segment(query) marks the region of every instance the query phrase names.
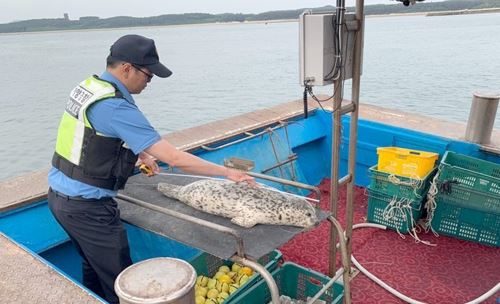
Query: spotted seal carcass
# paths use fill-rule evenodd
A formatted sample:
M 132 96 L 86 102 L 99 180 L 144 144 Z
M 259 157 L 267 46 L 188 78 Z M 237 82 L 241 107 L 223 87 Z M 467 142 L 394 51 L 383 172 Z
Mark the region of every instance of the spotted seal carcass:
M 252 188 L 245 183 L 236 183 L 224 180 L 204 179 L 183 186 L 179 186 L 166 183 L 158 183 L 158 190 L 168 197 L 174 198 L 194 208 L 208 213 L 230 218 L 233 223 L 243 227 L 250 228 L 257 224 L 288 225 L 302 227 L 310 227 L 315 225 L 318 221 L 316 210 L 306 199 L 278 192 L 265 187 Z

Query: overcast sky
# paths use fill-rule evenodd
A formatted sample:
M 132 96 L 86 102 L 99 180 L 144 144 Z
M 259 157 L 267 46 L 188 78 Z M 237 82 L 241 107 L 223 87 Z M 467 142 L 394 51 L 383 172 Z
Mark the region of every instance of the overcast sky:
M 145 0 L 141 1 L 119 0 L 50 0 L 46 1 L 38 0 L 0 0 L 0 24 L 18 20 L 49 18 L 62 18 L 64 13 L 68 13 L 71 19 L 77 19 L 82 16 L 97 16 L 103 18 L 115 16 L 133 16 L 137 17 L 154 16 L 165 14 L 198 12 L 207 13 L 257 13 L 274 10 L 282 10 L 312 7 L 319 7 L 327 5 L 335 5 L 336 1 L 316 0 L 248 0 L 244 1 L 228 0 Z M 392 4 L 397 3 L 390 0 L 365 0 L 365 4 L 372 4 L 379 3 Z M 355 0 L 346 0 L 347 6 L 354 6 Z

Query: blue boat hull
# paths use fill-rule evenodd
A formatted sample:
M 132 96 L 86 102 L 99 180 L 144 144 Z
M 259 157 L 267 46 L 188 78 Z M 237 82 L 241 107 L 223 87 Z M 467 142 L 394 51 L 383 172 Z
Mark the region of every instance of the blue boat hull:
M 254 160 L 255 166 L 254 171 L 289 179 L 293 179 L 309 184 L 316 185 L 330 174 L 331 145 L 332 141 L 331 132 L 332 127 L 331 114 L 316 110 L 308 119 L 296 118 L 288 122 L 287 127 L 277 128 L 273 131 L 232 144 L 229 142 L 246 137 L 242 135 L 220 142 L 212 143 L 210 150 L 198 149 L 192 152 L 205 159 L 221 164 L 230 157 L 236 157 Z M 71 244 L 68 237 L 54 219 L 48 209 L 46 201 L 42 200 L 28 206 L 0 213 L 0 231 L 15 241 L 41 257 L 80 284 L 81 280 L 80 258 Z M 500 159 L 498 155 L 483 152 L 478 145 L 365 120 L 359 120 L 355 183 L 360 186 L 366 186 L 369 182 L 369 168 L 377 163 L 376 148 L 382 146 L 396 146 L 413 149 L 436 152 L 442 155 L 448 150 L 498 163 Z M 171 256 L 188 260 L 198 254 L 199 250 L 128 224 L 127 227 L 132 255 L 134 262 L 158 256 Z M 340 172 L 341 176 L 346 175 L 349 141 L 349 116 L 342 119 L 342 136 Z M 304 190 L 299 190 L 270 182 L 265 182 L 282 190 L 305 194 Z M 271 170 L 273 166 L 295 154 L 297 160 Z

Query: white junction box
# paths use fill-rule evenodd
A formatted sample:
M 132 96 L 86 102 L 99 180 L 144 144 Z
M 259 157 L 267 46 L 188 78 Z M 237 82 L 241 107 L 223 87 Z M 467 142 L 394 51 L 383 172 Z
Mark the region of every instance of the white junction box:
M 299 24 L 299 47 L 300 69 L 300 84 L 304 87 L 304 81 L 308 79 L 308 84 L 314 86 L 321 86 L 333 83 L 333 79 L 335 59 L 334 31 L 335 13 L 310 13 L 306 12 L 300 15 Z M 342 46 L 341 50 L 342 58 L 342 68 L 344 73 L 343 80 L 352 78 L 352 64 L 354 52 L 355 36 L 356 30 L 349 30 L 355 22 L 355 14 L 350 13 L 346 13 L 340 37 Z

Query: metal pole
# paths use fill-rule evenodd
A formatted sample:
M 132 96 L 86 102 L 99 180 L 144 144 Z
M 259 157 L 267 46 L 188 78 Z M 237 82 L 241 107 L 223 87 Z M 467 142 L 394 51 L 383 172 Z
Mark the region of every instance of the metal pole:
M 343 273 L 344 289 L 344 304 L 351 304 L 350 281 L 350 273 L 345 267 L 350 264 L 350 257 L 348 254 L 347 256 L 346 238 L 341 226 L 339 222 L 333 217 L 329 216 L 328 218 L 332 224 L 338 232 L 340 249 L 341 253 L 341 261 L 344 269 Z M 337 244 L 334 245 L 337 247 Z
M 250 171 L 246 171 L 245 173 L 253 177 L 267 180 L 275 182 L 300 188 L 314 191 L 315 192 L 318 199 L 319 201 L 321 198 L 321 192 L 319 188 L 317 187 L 302 183 L 288 180 L 272 176 L 258 173 Z
M 330 279 L 328 283 L 324 285 L 322 289 L 316 293 L 316 294 L 313 298 L 309 299 L 308 300 L 306 304 L 315 304 L 318 299 L 337 281 L 344 272 L 344 268 L 340 268 L 337 272 L 334 277 Z
M 145 208 L 164 214 L 187 221 L 196 224 L 228 234 L 234 237 L 236 241 L 237 245 L 237 256 L 245 256 L 244 249 L 243 239 L 236 230 L 214 223 L 185 214 L 146 202 L 123 194 L 119 193 L 116 198 L 136 205 Z
M 355 42 L 354 51 L 352 78 L 352 102 L 355 109 L 351 114 L 350 121 L 349 147 L 348 168 L 349 173 L 352 177 L 347 185 L 346 206 L 346 229 L 347 253 L 348 257 L 351 257 L 352 251 L 352 230 L 354 214 L 354 193 L 355 177 L 356 163 L 357 141 L 359 106 L 360 84 L 363 51 L 364 29 L 364 0 L 356 0 L 356 19 L 359 23 Z M 347 267 L 348 273 L 351 273 L 351 260 L 349 259 Z
M 465 139 L 468 141 L 480 144 L 490 144 L 492 132 L 500 97 L 500 94 L 490 94 L 474 92 L 466 132 Z
M 334 82 L 334 89 L 332 127 L 332 134 L 331 163 L 330 206 L 330 213 L 335 219 L 337 216 L 337 209 L 339 185 L 338 181 L 339 177 L 340 145 L 341 131 L 341 114 L 343 83 L 344 74 L 343 67 L 341 67 L 339 77 Z M 333 225 L 330 228 L 329 253 L 330 251 L 329 262 L 329 276 L 331 277 L 335 275 L 336 271 L 336 245 L 337 233 Z M 343 23 L 345 11 L 345 0 L 337 0 L 336 21 L 339 20 Z M 342 38 L 341 36 L 338 42 L 342 49 Z M 338 26 L 342 29 L 342 24 Z
M 338 165 L 340 158 L 340 147 L 341 125 L 341 115 L 340 111 L 334 111 L 332 122 L 332 136 L 333 138 L 331 152 L 332 156 L 331 167 L 330 201 L 330 212 L 335 219 L 337 216 L 337 209 L 339 185 L 338 183 L 339 175 Z M 336 271 L 336 246 L 337 232 L 334 226 L 331 224 L 330 231 L 330 235 L 329 246 L 330 250 L 329 265 L 329 276 L 331 277 L 335 275 Z M 339 108 L 341 101 L 341 92 L 338 88 L 334 93 L 333 109 Z M 342 80 L 340 79 L 334 81 L 334 87 L 340 88 Z
M 239 256 L 234 256 L 230 258 L 232 261 L 252 268 L 260 274 L 266 282 L 269 288 L 270 294 L 271 294 L 272 304 L 281 304 L 279 297 L 280 297 L 278 288 L 276 282 L 270 273 L 263 266 L 258 263 Z

